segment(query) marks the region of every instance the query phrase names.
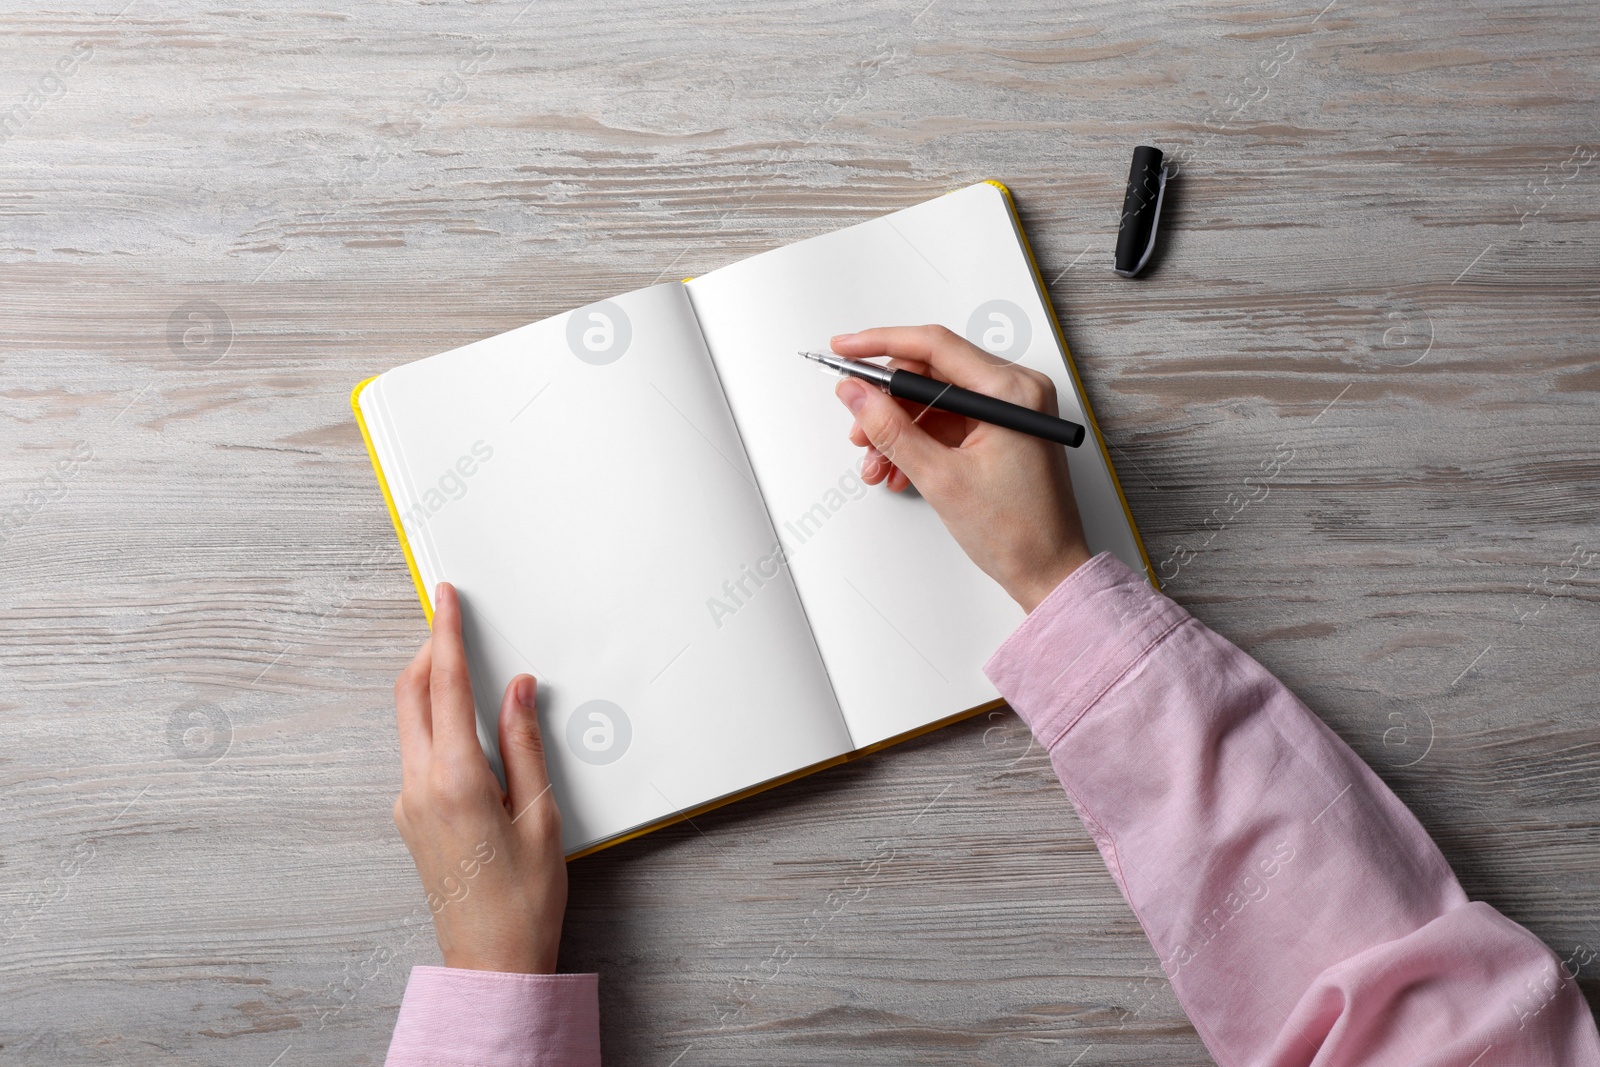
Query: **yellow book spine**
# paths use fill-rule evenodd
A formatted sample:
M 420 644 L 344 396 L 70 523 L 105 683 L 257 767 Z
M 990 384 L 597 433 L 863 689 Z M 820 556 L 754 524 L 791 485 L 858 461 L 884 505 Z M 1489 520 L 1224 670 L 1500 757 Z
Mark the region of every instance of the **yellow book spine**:
M 359 404 L 360 393 L 378 376 L 372 376 L 358 383 L 352 391 L 350 400 L 355 419 L 359 428 L 382 495 L 427 622 L 431 628 L 433 612 L 430 601 L 381 464 L 370 431 Z

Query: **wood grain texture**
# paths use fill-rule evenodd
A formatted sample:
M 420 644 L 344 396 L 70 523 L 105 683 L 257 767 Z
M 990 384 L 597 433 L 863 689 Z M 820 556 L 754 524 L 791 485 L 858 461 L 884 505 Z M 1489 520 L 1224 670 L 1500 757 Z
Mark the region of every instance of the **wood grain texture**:
M 408 966 L 438 959 L 409 861 L 388 817 L 399 774 L 389 688 L 425 630 L 346 403 L 360 377 L 658 279 L 690 275 L 994 176 L 1013 188 L 1147 545 L 1177 600 L 1275 671 L 1377 769 L 1435 835 L 1467 888 L 1567 953 L 1600 947 L 1600 562 L 1599 415 L 1600 161 L 1595 161 L 1600 14 L 1584 3 L 1402 4 L 843 2 L 396 5 L 357 1 L 326 11 L 116 0 L 99 14 L 7 9 L 0 24 L 0 516 L 5 640 L 0 643 L 0 1063 L 370 1065 L 381 1063 Z M 1020 722 L 998 712 L 575 863 L 563 964 L 602 972 L 604 1051 L 612 1064 L 1199 1064 L 1209 1062 L 1131 915 Z M 1130 149 L 1164 145 L 1180 162 L 1157 268 L 1135 283 L 1108 269 Z M 1244 483 L 1272 455 L 1293 456 L 1249 504 Z M 867 889 L 818 928 L 831 893 Z M 1579 975 L 1593 1001 L 1600 968 Z

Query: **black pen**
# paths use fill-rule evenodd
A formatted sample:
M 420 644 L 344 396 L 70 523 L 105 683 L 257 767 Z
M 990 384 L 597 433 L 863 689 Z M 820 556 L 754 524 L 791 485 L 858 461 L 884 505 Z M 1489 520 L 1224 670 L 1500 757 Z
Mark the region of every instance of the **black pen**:
M 877 383 L 893 396 L 1075 448 L 1080 445 L 1085 435 L 1085 429 L 1082 425 L 907 371 L 834 355 L 802 351 L 801 355 L 839 373 Z

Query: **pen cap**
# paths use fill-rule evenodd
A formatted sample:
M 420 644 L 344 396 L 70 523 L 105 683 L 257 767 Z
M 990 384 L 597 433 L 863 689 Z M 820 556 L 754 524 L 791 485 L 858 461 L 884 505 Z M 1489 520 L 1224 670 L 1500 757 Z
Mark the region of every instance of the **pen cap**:
M 1168 172 L 1160 149 L 1148 146 L 1138 146 L 1134 150 L 1126 189 L 1115 252 L 1114 271 L 1119 275 L 1130 277 L 1137 275 L 1146 266 L 1153 251 Z

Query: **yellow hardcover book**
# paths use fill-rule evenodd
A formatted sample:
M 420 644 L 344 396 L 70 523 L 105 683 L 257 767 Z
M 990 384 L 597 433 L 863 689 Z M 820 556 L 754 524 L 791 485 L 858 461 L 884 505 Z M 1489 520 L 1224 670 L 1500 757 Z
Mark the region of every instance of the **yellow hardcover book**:
M 1068 452 L 1090 549 L 1112 552 L 1149 576 L 1151 570 L 1006 188 L 987 181 L 869 222 L 752 257 L 697 278 L 650 286 L 390 371 L 357 385 L 351 401 L 425 614 L 439 580 L 459 589 L 482 746 L 500 775 L 496 715 L 506 682 L 523 671 L 538 677 L 540 720 L 570 859 L 1000 705 L 982 663 L 1023 618 L 1020 609 L 961 553 L 925 500 L 866 487 L 832 386 L 795 352 L 826 349 L 831 335 L 878 325 L 941 323 L 997 354 L 1052 376 L 1063 416 L 1093 428 L 1094 443 Z

